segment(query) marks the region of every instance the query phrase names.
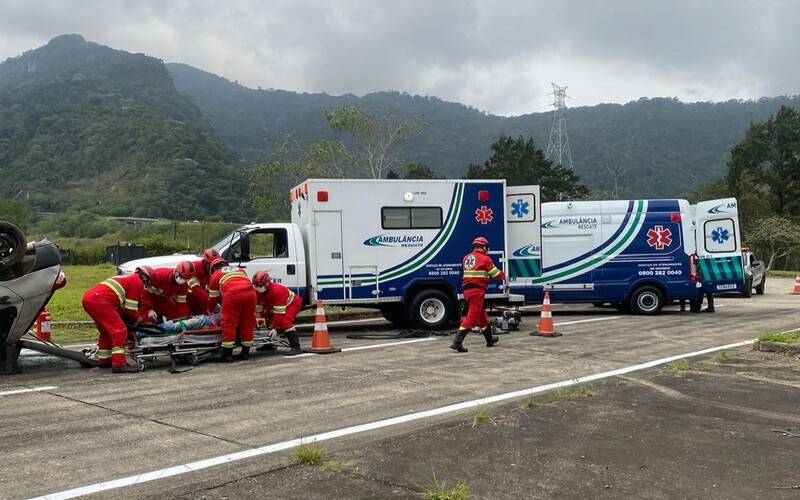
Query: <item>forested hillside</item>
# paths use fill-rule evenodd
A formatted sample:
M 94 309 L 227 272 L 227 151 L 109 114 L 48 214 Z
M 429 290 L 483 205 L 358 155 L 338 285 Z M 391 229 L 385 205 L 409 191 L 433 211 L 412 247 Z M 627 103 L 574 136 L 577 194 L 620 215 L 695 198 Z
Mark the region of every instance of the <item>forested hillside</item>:
M 25 203 L 37 210 L 50 211 L 85 209 L 108 215 L 202 219 L 211 216 L 240 220 L 244 217 L 241 192 L 245 189 L 236 153 L 219 141 L 200 110 L 189 99 L 176 91 L 170 75 L 160 60 L 140 54 L 130 54 L 86 41 L 80 35 L 65 35 L 53 39 L 46 45 L 0 64 L 0 196 Z
M 489 157 L 491 144 L 501 135 L 533 137 L 539 148 L 546 149 L 552 114 L 540 113 L 508 118 L 490 115 L 466 106 L 437 99 L 394 92 L 378 92 L 361 97 L 297 93 L 288 91 L 250 89 L 212 74 L 182 64 L 167 64 L 178 89 L 195 101 L 224 141 L 249 160 L 256 160 L 258 151 L 267 150 L 287 133 L 304 144 L 332 134 L 323 113 L 338 106 L 358 106 L 377 113 L 388 111 L 421 122 L 425 127 L 420 135 L 407 141 L 400 150 L 406 160 L 427 164 L 438 175 L 462 177 L 470 163 L 481 163 Z M 593 191 L 612 191 L 613 183 L 608 167 L 618 173 L 621 197 L 672 197 L 695 191 L 707 183 L 723 176 L 732 146 L 742 139 L 751 121 L 764 121 L 783 104 L 800 108 L 798 97 L 776 97 L 755 101 L 687 104 L 674 99 L 641 99 L 624 105 L 608 104 L 567 109 L 567 117 L 575 171 Z

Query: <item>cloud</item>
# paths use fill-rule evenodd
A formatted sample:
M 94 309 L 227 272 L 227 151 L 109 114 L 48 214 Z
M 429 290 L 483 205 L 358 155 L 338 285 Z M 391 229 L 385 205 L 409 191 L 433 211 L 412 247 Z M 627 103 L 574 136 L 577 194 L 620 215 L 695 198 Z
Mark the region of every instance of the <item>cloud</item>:
M 551 81 L 567 86 L 576 103 L 625 102 L 643 96 L 676 96 L 686 100 L 721 100 L 800 92 L 800 65 L 793 63 L 800 40 L 800 4 L 788 0 L 670 1 L 591 0 L 551 1 L 408 0 L 401 2 L 358 0 L 255 1 L 121 1 L 11 0 L 3 3 L 0 21 L 0 59 L 12 57 L 61 33 L 80 33 L 90 40 L 132 52 L 143 52 L 171 62 L 184 62 L 248 85 L 301 91 L 357 94 L 392 89 L 457 101 L 494 113 L 513 114 L 547 110 Z

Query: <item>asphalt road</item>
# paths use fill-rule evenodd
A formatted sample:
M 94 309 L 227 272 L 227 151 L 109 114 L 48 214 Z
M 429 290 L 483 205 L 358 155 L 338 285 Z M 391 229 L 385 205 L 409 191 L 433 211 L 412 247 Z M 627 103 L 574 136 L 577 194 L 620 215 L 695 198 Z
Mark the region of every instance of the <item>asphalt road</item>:
M 91 485 L 72 494 L 100 490 L 107 497 L 166 497 L 189 496 L 290 464 L 296 439 L 349 428 L 331 436 L 325 445 L 331 450 L 352 448 L 398 436 L 413 435 L 474 410 L 474 405 L 447 407 L 454 404 L 616 370 L 672 356 L 748 340 L 766 331 L 783 331 L 800 327 L 800 297 L 790 295 L 792 280 L 771 278 L 765 295 L 749 299 L 719 298 L 717 314 L 680 313 L 674 306 L 655 317 L 618 315 L 617 311 L 580 306 L 554 306 L 555 326 L 564 336 L 550 339 L 529 336 L 525 333 L 535 328 L 536 316 L 525 317 L 523 331 L 502 336 L 499 346 L 487 350 L 477 334 L 465 341 L 471 352 L 457 355 L 448 349 L 449 338 L 415 339 L 411 342 L 345 339 L 348 333 L 371 331 L 392 332 L 387 325 L 365 323 L 331 326 L 333 345 L 348 349 L 340 354 L 287 358 L 273 354 L 256 355 L 250 361 L 229 365 L 207 364 L 183 374 L 169 374 L 165 368 L 152 368 L 137 375 L 117 376 L 95 369 L 38 366 L 18 375 L 0 379 L 0 498 L 21 498 L 62 492 Z M 351 428 L 380 421 L 382 425 Z

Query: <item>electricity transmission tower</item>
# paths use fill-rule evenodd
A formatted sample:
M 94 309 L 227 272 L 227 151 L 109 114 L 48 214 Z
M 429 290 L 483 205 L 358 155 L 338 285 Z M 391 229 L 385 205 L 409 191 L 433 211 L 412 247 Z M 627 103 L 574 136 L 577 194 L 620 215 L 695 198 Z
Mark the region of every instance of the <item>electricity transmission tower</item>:
M 554 107 L 554 117 L 547 148 L 545 158 L 553 161 L 560 165 L 566 166 L 572 169 L 573 164 L 567 131 L 565 111 L 566 107 L 565 100 L 568 97 L 566 91 L 568 87 L 562 87 L 551 82 L 553 89 L 554 102 L 552 106 Z

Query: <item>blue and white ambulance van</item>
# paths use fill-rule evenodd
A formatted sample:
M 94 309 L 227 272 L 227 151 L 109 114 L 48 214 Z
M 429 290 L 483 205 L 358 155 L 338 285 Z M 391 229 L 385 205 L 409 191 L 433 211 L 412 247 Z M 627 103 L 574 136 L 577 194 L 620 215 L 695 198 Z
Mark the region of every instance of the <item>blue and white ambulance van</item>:
M 544 291 L 549 291 L 553 302 L 611 303 L 621 309 L 641 314 L 656 314 L 669 301 L 680 299 L 696 300 L 702 292 L 735 291 L 744 285 L 736 199 L 699 202 L 694 208 L 685 200 L 647 200 L 558 202 L 541 204 L 541 247 L 536 247 L 523 240 L 510 248 L 510 286 L 513 293 L 522 294 L 528 303 L 541 303 Z M 526 259 L 524 265 L 517 259 Z

